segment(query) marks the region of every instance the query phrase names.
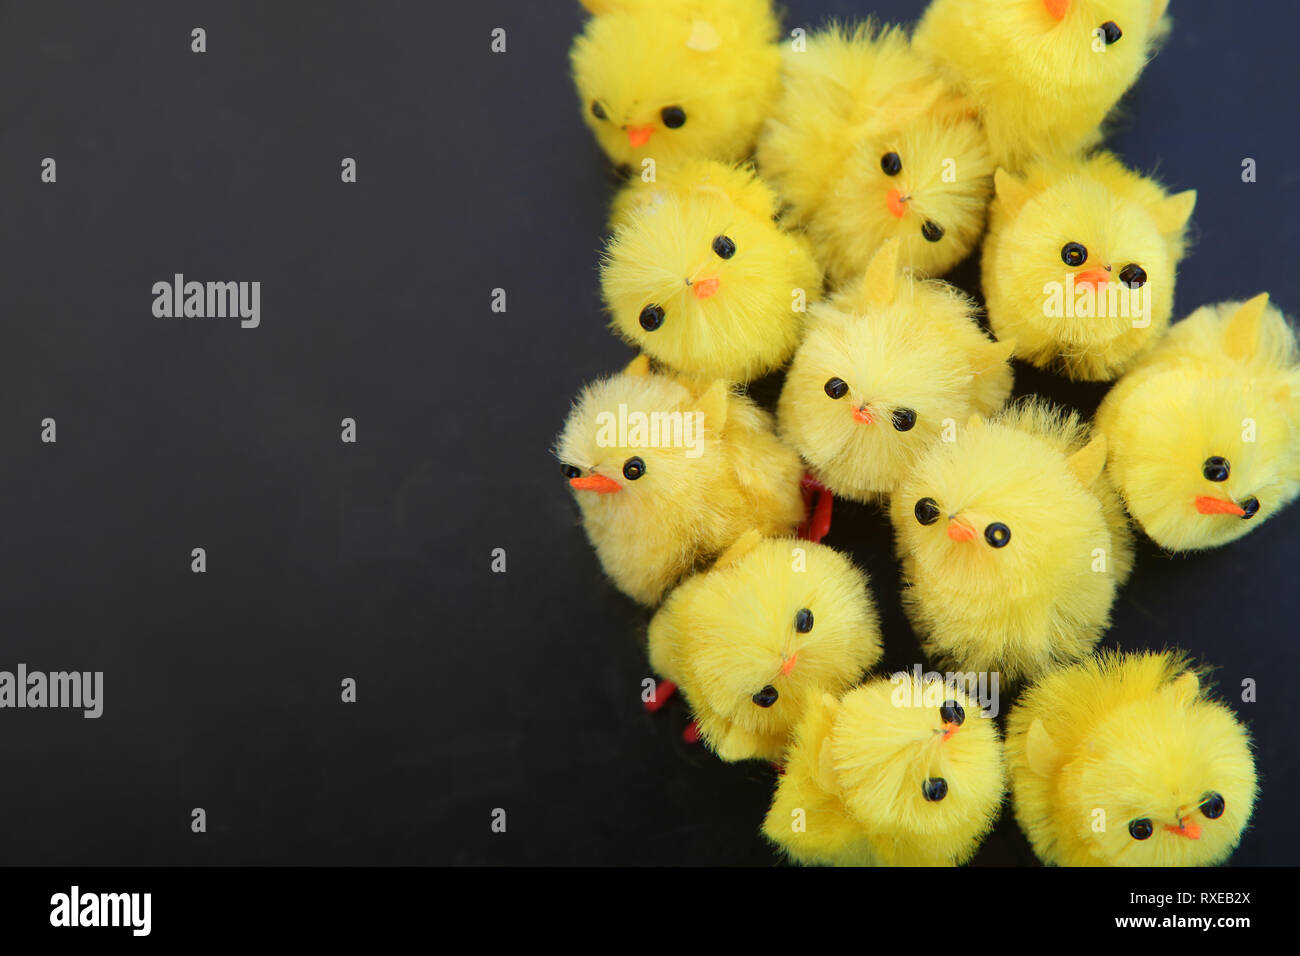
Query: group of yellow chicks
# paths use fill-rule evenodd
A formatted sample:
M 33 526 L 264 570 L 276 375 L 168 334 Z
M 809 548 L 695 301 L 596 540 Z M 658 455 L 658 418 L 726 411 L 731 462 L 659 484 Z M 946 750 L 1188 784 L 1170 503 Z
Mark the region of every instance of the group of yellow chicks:
M 1133 560 L 1131 522 L 1171 552 L 1213 548 L 1250 532 L 1300 493 L 1299 364 L 1295 332 L 1266 296 L 1203 307 L 1170 327 L 1175 275 L 1196 193 L 1172 193 L 1097 147 L 1104 121 L 1167 31 L 1166 0 L 932 0 L 914 31 L 866 23 L 784 35 L 769 0 L 582 0 L 592 13 L 570 54 L 583 114 L 603 150 L 631 175 L 613 203 L 600 283 L 613 329 L 641 352 L 627 369 L 584 388 L 555 447 L 601 565 L 620 591 L 653 608 L 648 650 L 662 696 L 680 688 L 704 743 L 724 760 L 768 759 L 783 767 L 763 832 L 795 862 L 946 866 L 969 861 L 998 817 L 1008 786 L 1017 819 L 1042 861 L 1062 865 L 1202 865 L 1226 860 L 1249 820 L 1258 788 L 1248 732 L 1201 684 L 1205 673 L 1180 653 L 1093 653 Z M 904 577 L 903 605 L 929 656 L 956 676 L 995 672 L 1020 687 L 1002 737 L 969 682 L 932 675 L 863 678 L 882 656 L 879 620 L 864 572 L 824 543 L 833 496 L 887 508 Z M 1038 398 L 1009 402 L 1015 358 L 1078 380 L 1115 381 L 1092 422 Z M 973 301 L 940 277 L 981 242 L 988 335 Z M 775 418 L 744 394 L 747 382 L 786 369 Z

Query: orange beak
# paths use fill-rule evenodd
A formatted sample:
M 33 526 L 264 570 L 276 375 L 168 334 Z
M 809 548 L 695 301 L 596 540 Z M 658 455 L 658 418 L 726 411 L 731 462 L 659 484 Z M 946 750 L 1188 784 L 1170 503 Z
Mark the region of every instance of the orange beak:
M 717 291 L 721 281 L 717 277 L 695 281 L 692 285 L 692 290 L 697 299 L 704 300 L 714 295 Z
M 874 420 L 868 408 L 864 406 L 853 408 L 852 415 L 855 421 L 864 424 L 871 424 Z
M 1058 20 L 1062 20 L 1066 15 L 1070 6 L 1070 0 L 1044 0 L 1044 4 L 1049 14 Z
M 1096 289 L 1099 289 L 1107 284 L 1109 277 L 1107 270 L 1100 268 L 1095 268 L 1074 274 L 1074 284 L 1076 287 L 1081 286 L 1092 286 Z
M 1243 517 L 1245 513 L 1244 509 L 1229 500 L 1210 496 L 1198 496 L 1195 500 L 1197 511 L 1204 515 L 1221 514 L 1228 514 Z
M 639 148 L 647 144 L 650 140 L 655 128 L 651 125 L 633 126 L 627 127 L 627 132 L 629 145 L 634 148 Z
M 906 201 L 903 197 L 900 189 L 894 188 L 888 193 L 887 200 L 887 206 L 891 214 L 900 219 L 904 216 L 907 210 L 906 205 Z
M 1199 825 L 1194 823 L 1187 823 L 1180 821 L 1180 825 L 1176 827 L 1168 824 L 1164 826 L 1166 830 L 1193 840 L 1198 840 L 1201 835 L 1201 829 Z
M 622 486 L 617 482 L 603 475 L 593 474 L 594 475 L 572 478 L 568 481 L 575 490 L 591 491 L 601 494 L 616 492 L 622 490 Z
M 787 675 L 792 671 L 796 664 L 797 660 L 797 653 L 791 655 L 789 658 L 784 660 L 780 670 L 781 675 Z
M 975 530 L 965 519 L 959 518 L 954 518 L 949 520 L 947 528 L 947 535 L 951 540 L 961 542 L 974 540 L 976 536 Z
M 944 729 L 943 740 L 947 740 L 960 730 L 960 725 L 953 723 L 946 723 L 943 725 Z

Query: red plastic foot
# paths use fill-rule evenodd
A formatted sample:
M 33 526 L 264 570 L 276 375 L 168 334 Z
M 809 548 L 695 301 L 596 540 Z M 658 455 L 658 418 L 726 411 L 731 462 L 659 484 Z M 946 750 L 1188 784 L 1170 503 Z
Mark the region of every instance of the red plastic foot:
M 651 699 L 644 702 L 645 711 L 653 713 L 661 709 L 677 690 L 677 686 L 673 681 L 663 680 L 657 682 Z
M 698 725 L 696 721 L 692 720 L 683 731 L 682 738 L 687 744 L 695 744 L 699 742 L 700 736 Z
M 803 536 L 808 540 L 815 543 L 819 542 L 828 534 L 831 527 L 833 496 L 829 491 L 821 491 L 818 495 L 814 509 L 808 523 L 807 533 Z

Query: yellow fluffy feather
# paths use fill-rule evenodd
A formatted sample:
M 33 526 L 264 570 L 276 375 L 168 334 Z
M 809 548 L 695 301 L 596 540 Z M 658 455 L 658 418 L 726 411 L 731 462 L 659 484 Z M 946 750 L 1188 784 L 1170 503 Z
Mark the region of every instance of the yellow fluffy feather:
M 1238 539 L 1295 500 L 1300 491 L 1300 357 L 1295 331 L 1265 294 L 1245 302 L 1234 301 L 1203 307 L 1175 326 L 1159 347 L 1110 391 L 1097 411 L 1096 426 L 1108 439 L 1110 473 L 1133 518 L 1158 545 L 1176 552 L 1214 547 Z
M 1250 817 L 1256 794 L 1256 776 L 1248 732 L 1226 706 L 1209 698 L 1181 653 L 1107 654 L 1049 674 L 1027 691 L 1008 715 L 1006 750 L 1016 816 L 1039 858 L 1049 864 L 1069 866 L 1200 866 L 1222 863 L 1235 848 Z
M 823 545 L 794 539 L 766 539 L 755 530 L 740 538 L 709 571 L 690 578 L 670 594 L 649 624 L 649 657 L 655 672 L 678 685 L 692 709 L 703 741 L 724 760 L 780 759 L 805 702 L 821 692 L 838 693 L 855 683 L 881 656 L 879 623 L 866 576 L 847 557 Z
M 581 511 L 584 527 L 606 573 L 621 591 L 641 603 L 654 606 L 670 585 L 723 550 L 751 527 L 775 535 L 791 533 L 804 517 L 799 483 L 803 469 L 797 455 L 775 439 L 770 415 L 720 381 L 707 385 L 650 373 L 644 355 L 623 373 L 590 384 L 577 398 L 555 448 Z
M 1037 158 L 1090 146 L 1100 138 L 1101 123 L 1139 75 L 1168 25 L 1164 15 L 1169 0 L 933 0 L 916 29 L 914 44 L 918 52 L 937 64 L 947 78 L 978 104 L 994 157 L 1003 167 L 1018 169 Z
M 1169 196 L 1158 184 L 1125 168 L 1112 154 L 1102 152 L 1090 157 L 1070 156 L 1033 165 L 1022 178 L 999 170 L 982 261 L 982 283 L 991 327 L 997 336 L 1017 340 L 1016 356 L 1041 367 L 1054 368 L 1077 380 L 1106 380 L 1115 378 L 1158 341 L 1167 329 L 1172 309 L 1176 271 L 1183 252 L 1185 228 L 1197 198 L 1193 190 Z
M 878 248 L 891 237 L 903 240 L 903 261 L 922 275 L 941 275 L 966 256 L 982 233 L 994 168 L 984 137 L 967 104 L 957 99 L 910 48 L 905 33 L 897 27 L 880 28 L 869 22 L 853 28 L 834 27 L 808 37 L 806 51 L 786 51 L 783 96 L 763 132 L 758 149 L 759 168 L 791 206 L 790 220 L 805 227 L 830 278 L 837 284 L 860 277 Z
M 974 413 L 990 415 L 1004 404 L 1012 387 L 1011 344 L 991 342 L 976 323 L 975 304 L 956 288 L 939 280 L 919 280 L 900 272 L 898 240 L 891 240 L 875 255 L 864 279 L 811 311 L 809 330 L 789 368 L 779 403 L 778 424 L 782 438 L 800 453 L 813 475 L 836 495 L 869 502 L 894 489 L 928 445 Z
M 956 441 L 933 444 L 891 499 L 891 515 L 905 578 L 904 608 L 928 652 L 960 671 L 999 672 L 1009 681 L 1031 676 L 1089 653 L 1108 624 L 1113 597 L 1132 567 L 1132 540 L 1122 508 L 1104 473 L 1105 443 L 1100 437 L 1090 440 L 1087 426 L 1073 413 L 1065 413 L 1039 401 L 1016 402 L 988 423 L 976 418 L 958 432 Z
M 629 166 L 639 173 L 646 158 L 666 166 L 695 156 L 735 162 L 747 156 L 780 91 L 779 22 L 768 0 L 588 0 L 584 3 L 594 14 L 574 43 L 570 56 L 582 114 L 606 154 L 619 166 Z
M 786 363 L 798 343 L 806 303 L 821 296 L 821 273 L 805 240 L 786 233 L 772 220 L 777 210 L 777 197 L 750 170 L 703 159 L 662 168 L 655 183 L 636 182 L 617 196 L 612 217 L 617 224 L 602 265 L 601 288 L 613 329 L 623 338 L 667 366 L 684 373 L 744 383 Z
M 785 769 L 763 827 L 764 834 L 797 862 L 808 864 L 929 866 L 958 865 L 970 859 L 996 820 L 1003 796 L 1005 775 L 1001 744 L 994 721 L 984 716 L 962 690 L 941 681 L 922 682 L 909 673 L 855 687 L 838 702 L 828 694 L 810 704 L 796 731 Z

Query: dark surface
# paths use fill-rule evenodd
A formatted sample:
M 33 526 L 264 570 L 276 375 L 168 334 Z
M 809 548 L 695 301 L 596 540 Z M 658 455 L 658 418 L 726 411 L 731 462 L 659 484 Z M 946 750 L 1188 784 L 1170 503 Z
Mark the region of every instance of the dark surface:
M 276 4 L 27 2 L 0 11 L 0 182 L 4 183 L 0 317 L 5 329 L 0 396 L 0 668 L 104 670 L 105 715 L 96 722 L 67 711 L 0 711 L 0 861 L 11 863 L 775 863 L 757 832 L 774 778 L 763 766 L 728 766 L 681 742 L 681 702 L 652 717 L 640 707 L 645 614 L 604 583 L 548 449 L 579 386 L 631 357 L 603 327 L 595 271 L 610 183 L 605 162 L 581 121 L 567 74 L 566 49 L 581 20 L 576 3 L 419 4 L 315 2 L 293 17 Z M 1294 13 L 1264 1 L 1234 5 L 1176 0 L 1173 37 L 1145 73 L 1110 144 L 1132 165 L 1199 192 L 1194 245 L 1181 274 L 1176 311 L 1269 289 L 1285 310 L 1298 310 Z M 1258 679 L 1259 703 L 1235 705 L 1257 737 L 1263 794 L 1235 864 L 1297 863 L 1295 711 L 1287 678 L 1300 668 L 1294 625 L 1300 509 L 1290 510 L 1224 550 L 1173 560 L 1144 545 L 1106 644 L 1129 648 L 1179 645 L 1217 665 L 1222 688 Z M 889 668 L 921 659 L 900 609 L 886 521 L 868 509 L 840 503 L 829 544 L 850 549 L 870 573 L 884 614 Z M 151 284 L 177 271 L 197 280 L 261 280 L 263 324 L 247 331 L 231 320 L 153 318 Z M 1018 392 L 1037 390 L 1091 412 L 1101 393 L 1019 368 Z M 976 862 L 1034 862 L 1007 814 Z M 861 14 L 861 2 L 789 2 L 787 27 Z M 920 3 L 876 2 L 883 19 L 914 20 Z M 358 158 L 359 183 L 339 183 L 343 156 Z M 509 53 L 489 53 L 489 30 L 506 27 Z M 191 27 L 208 29 L 208 53 L 189 52 Z M 58 445 L 39 442 L 40 420 L 57 418 Z M 42 157 L 58 160 L 58 184 L 39 183 Z M 339 442 L 342 417 L 358 420 L 358 444 Z M 190 573 L 191 548 L 207 548 L 208 573 Z M 190 833 L 191 808 L 206 808 L 210 831 Z M 338 701 L 343 677 L 358 680 L 358 703 Z M 1239 181 L 1244 156 L 1258 160 L 1259 183 Z M 508 573 L 489 572 L 494 547 L 507 549 Z M 495 287 L 508 290 L 506 314 L 488 308 Z M 508 833 L 489 830 L 496 807 L 508 811 Z M 954 276 L 971 289 L 971 262 Z

